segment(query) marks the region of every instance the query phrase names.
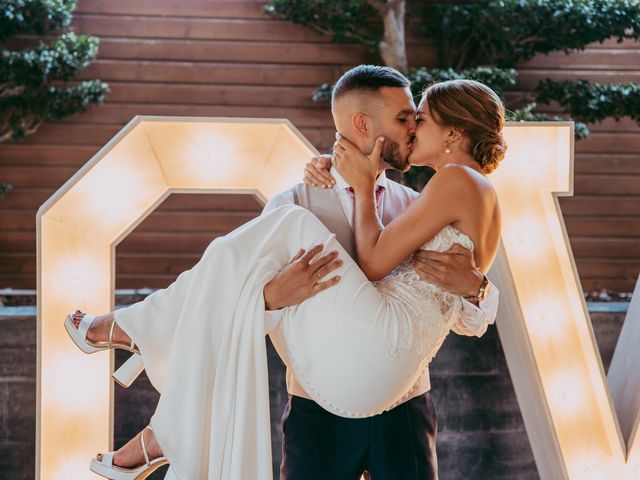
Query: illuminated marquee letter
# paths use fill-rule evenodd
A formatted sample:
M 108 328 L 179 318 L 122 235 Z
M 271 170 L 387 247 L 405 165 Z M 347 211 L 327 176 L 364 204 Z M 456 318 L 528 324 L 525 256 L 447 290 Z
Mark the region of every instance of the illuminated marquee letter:
M 586 479 L 618 480 L 640 478 L 638 459 L 627 458 L 626 440 L 621 433 L 569 244 L 557 197 L 573 194 L 573 124 L 511 124 L 505 132 L 510 154 L 491 177 L 498 191 L 503 215 L 502 240 L 498 257 L 490 275 L 502 291 L 497 326 L 540 476 L 543 480 Z M 640 375 L 637 361 L 634 368 L 622 361 L 633 349 L 619 347 L 611 369 L 618 380 L 622 377 L 633 387 L 627 394 L 626 406 L 638 402 Z M 635 430 L 638 417 L 628 413 L 625 418 L 627 431 Z M 625 328 L 633 329 L 631 312 Z
M 109 380 L 114 358 L 108 353 L 82 354 L 68 337 L 62 325 L 65 314 L 78 308 L 97 313 L 113 310 L 115 276 L 114 261 L 115 246 L 171 193 L 242 193 L 254 195 L 262 202 L 299 181 L 306 161 L 317 152 L 287 120 L 136 117 L 50 198 L 37 213 L 38 329 L 36 469 L 36 478 L 44 480 L 74 480 L 97 477 L 88 470 L 89 460 L 98 452 L 112 449 L 113 383 Z

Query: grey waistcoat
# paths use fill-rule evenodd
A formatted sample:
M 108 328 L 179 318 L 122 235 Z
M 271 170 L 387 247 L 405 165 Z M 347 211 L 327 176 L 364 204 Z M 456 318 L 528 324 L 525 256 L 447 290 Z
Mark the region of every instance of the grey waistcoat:
M 293 189 L 294 199 L 294 203 L 310 211 L 326 226 L 328 230 L 335 234 L 338 241 L 352 258 L 356 259 L 357 253 L 354 233 L 345 214 L 335 189 L 325 189 L 309 187 L 304 184 L 297 184 Z

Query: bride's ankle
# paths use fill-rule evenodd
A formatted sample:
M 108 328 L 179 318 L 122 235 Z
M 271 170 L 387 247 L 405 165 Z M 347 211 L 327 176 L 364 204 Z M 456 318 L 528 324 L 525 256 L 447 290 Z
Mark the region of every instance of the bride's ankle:
M 88 339 L 92 341 L 100 341 L 105 342 L 109 340 L 109 333 L 112 327 L 113 322 L 115 322 L 114 316 L 114 312 L 110 312 L 105 314 L 96 316 L 91 327 L 87 333 Z M 120 327 L 117 323 L 113 326 L 112 341 L 114 344 L 127 345 L 131 344 L 131 338 Z
M 107 341 L 108 339 L 110 326 L 112 321 L 111 316 L 111 312 L 103 315 L 97 315 L 93 321 L 87 333 L 87 338 L 91 341 Z

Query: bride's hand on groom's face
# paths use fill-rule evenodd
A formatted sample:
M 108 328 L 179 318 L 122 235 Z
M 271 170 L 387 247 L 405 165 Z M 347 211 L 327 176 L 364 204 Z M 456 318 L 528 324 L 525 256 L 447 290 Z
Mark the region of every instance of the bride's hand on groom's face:
M 302 250 L 264 287 L 263 292 L 266 310 L 278 310 L 285 307 L 296 305 L 324 290 L 337 284 L 340 280 L 340 276 L 335 276 L 323 281 L 326 276 L 341 266 L 343 261 L 338 258 L 338 253 L 334 251 L 316 258 L 323 251 L 323 245 L 319 245 L 306 252 Z
M 305 165 L 304 176 L 304 183 L 309 186 L 324 188 L 333 188 L 336 182 L 334 177 L 330 174 L 329 170 L 331 166 L 331 155 L 320 155 L 315 157 Z
M 357 146 L 338 134 L 335 135 L 337 139 L 334 145 L 332 163 L 344 179 L 356 192 L 363 191 L 367 194 L 372 193 L 374 188 L 379 169 L 381 155 L 384 142 L 384 137 L 378 137 L 375 142 L 374 147 L 371 153 L 367 155 L 361 152 Z
M 440 252 L 425 250 L 419 250 L 413 254 L 413 264 L 419 276 L 424 280 L 433 283 L 454 294 L 464 297 L 470 297 L 477 296 L 483 281 L 483 274 L 477 268 L 471 251 L 455 243 L 452 248 L 445 252 Z

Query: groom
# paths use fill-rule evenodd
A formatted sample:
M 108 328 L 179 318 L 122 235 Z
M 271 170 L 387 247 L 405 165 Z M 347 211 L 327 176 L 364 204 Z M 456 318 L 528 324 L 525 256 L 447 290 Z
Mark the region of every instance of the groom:
M 292 371 L 288 369 L 286 377 L 289 400 L 282 417 L 283 441 L 280 479 L 285 480 L 357 480 L 363 473 L 373 480 L 433 480 L 438 478 L 435 442 L 437 428 L 435 412 L 431 398 L 428 369 L 424 372 L 415 385 L 408 401 L 384 413 L 365 419 L 348 419 L 331 414 L 318 405 L 302 387 Z M 416 107 L 406 77 L 392 68 L 362 65 L 347 71 L 337 82 L 332 93 L 332 113 L 337 131 L 365 152 L 370 152 L 378 135 L 386 138 L 377 184 L 378 214 L 385 225 L 407 208 L 419 193 L 386 178 L 384 169 L 406 171 L 416 128 L 414 113 Z M 468 298 L 453 329 L 457 334 L 481 336 L 496 317 L 498 290 L 492 286 L 486 288 L 486 279 L 475 266 L 470 253 L 455 247 L 448 252 L 440 253 L 419 251 L 415 256 L 416 267 L 422 279 L 438 283 L 458 295 Z M 354 197 L 345 181 L 334 168 L 330 172 L 336 180 L 334 189 L 318 189 L 299 184 L 273 197 L 265 207 L 263 213 L 285 204 L 297 204 L 310 210 L 331 230 L 348 253 L 355 258 L 356 254 L 353 229 Z M 339 266 L 339 260 L 327 255 L 309 266 L 309 259 L 321 250 L 316 248 L 294 258 L 263 290 L 269 325 L 277 324 L 281 308 L 297 304 L 336 283 L 335 279 L 321 280 Z

